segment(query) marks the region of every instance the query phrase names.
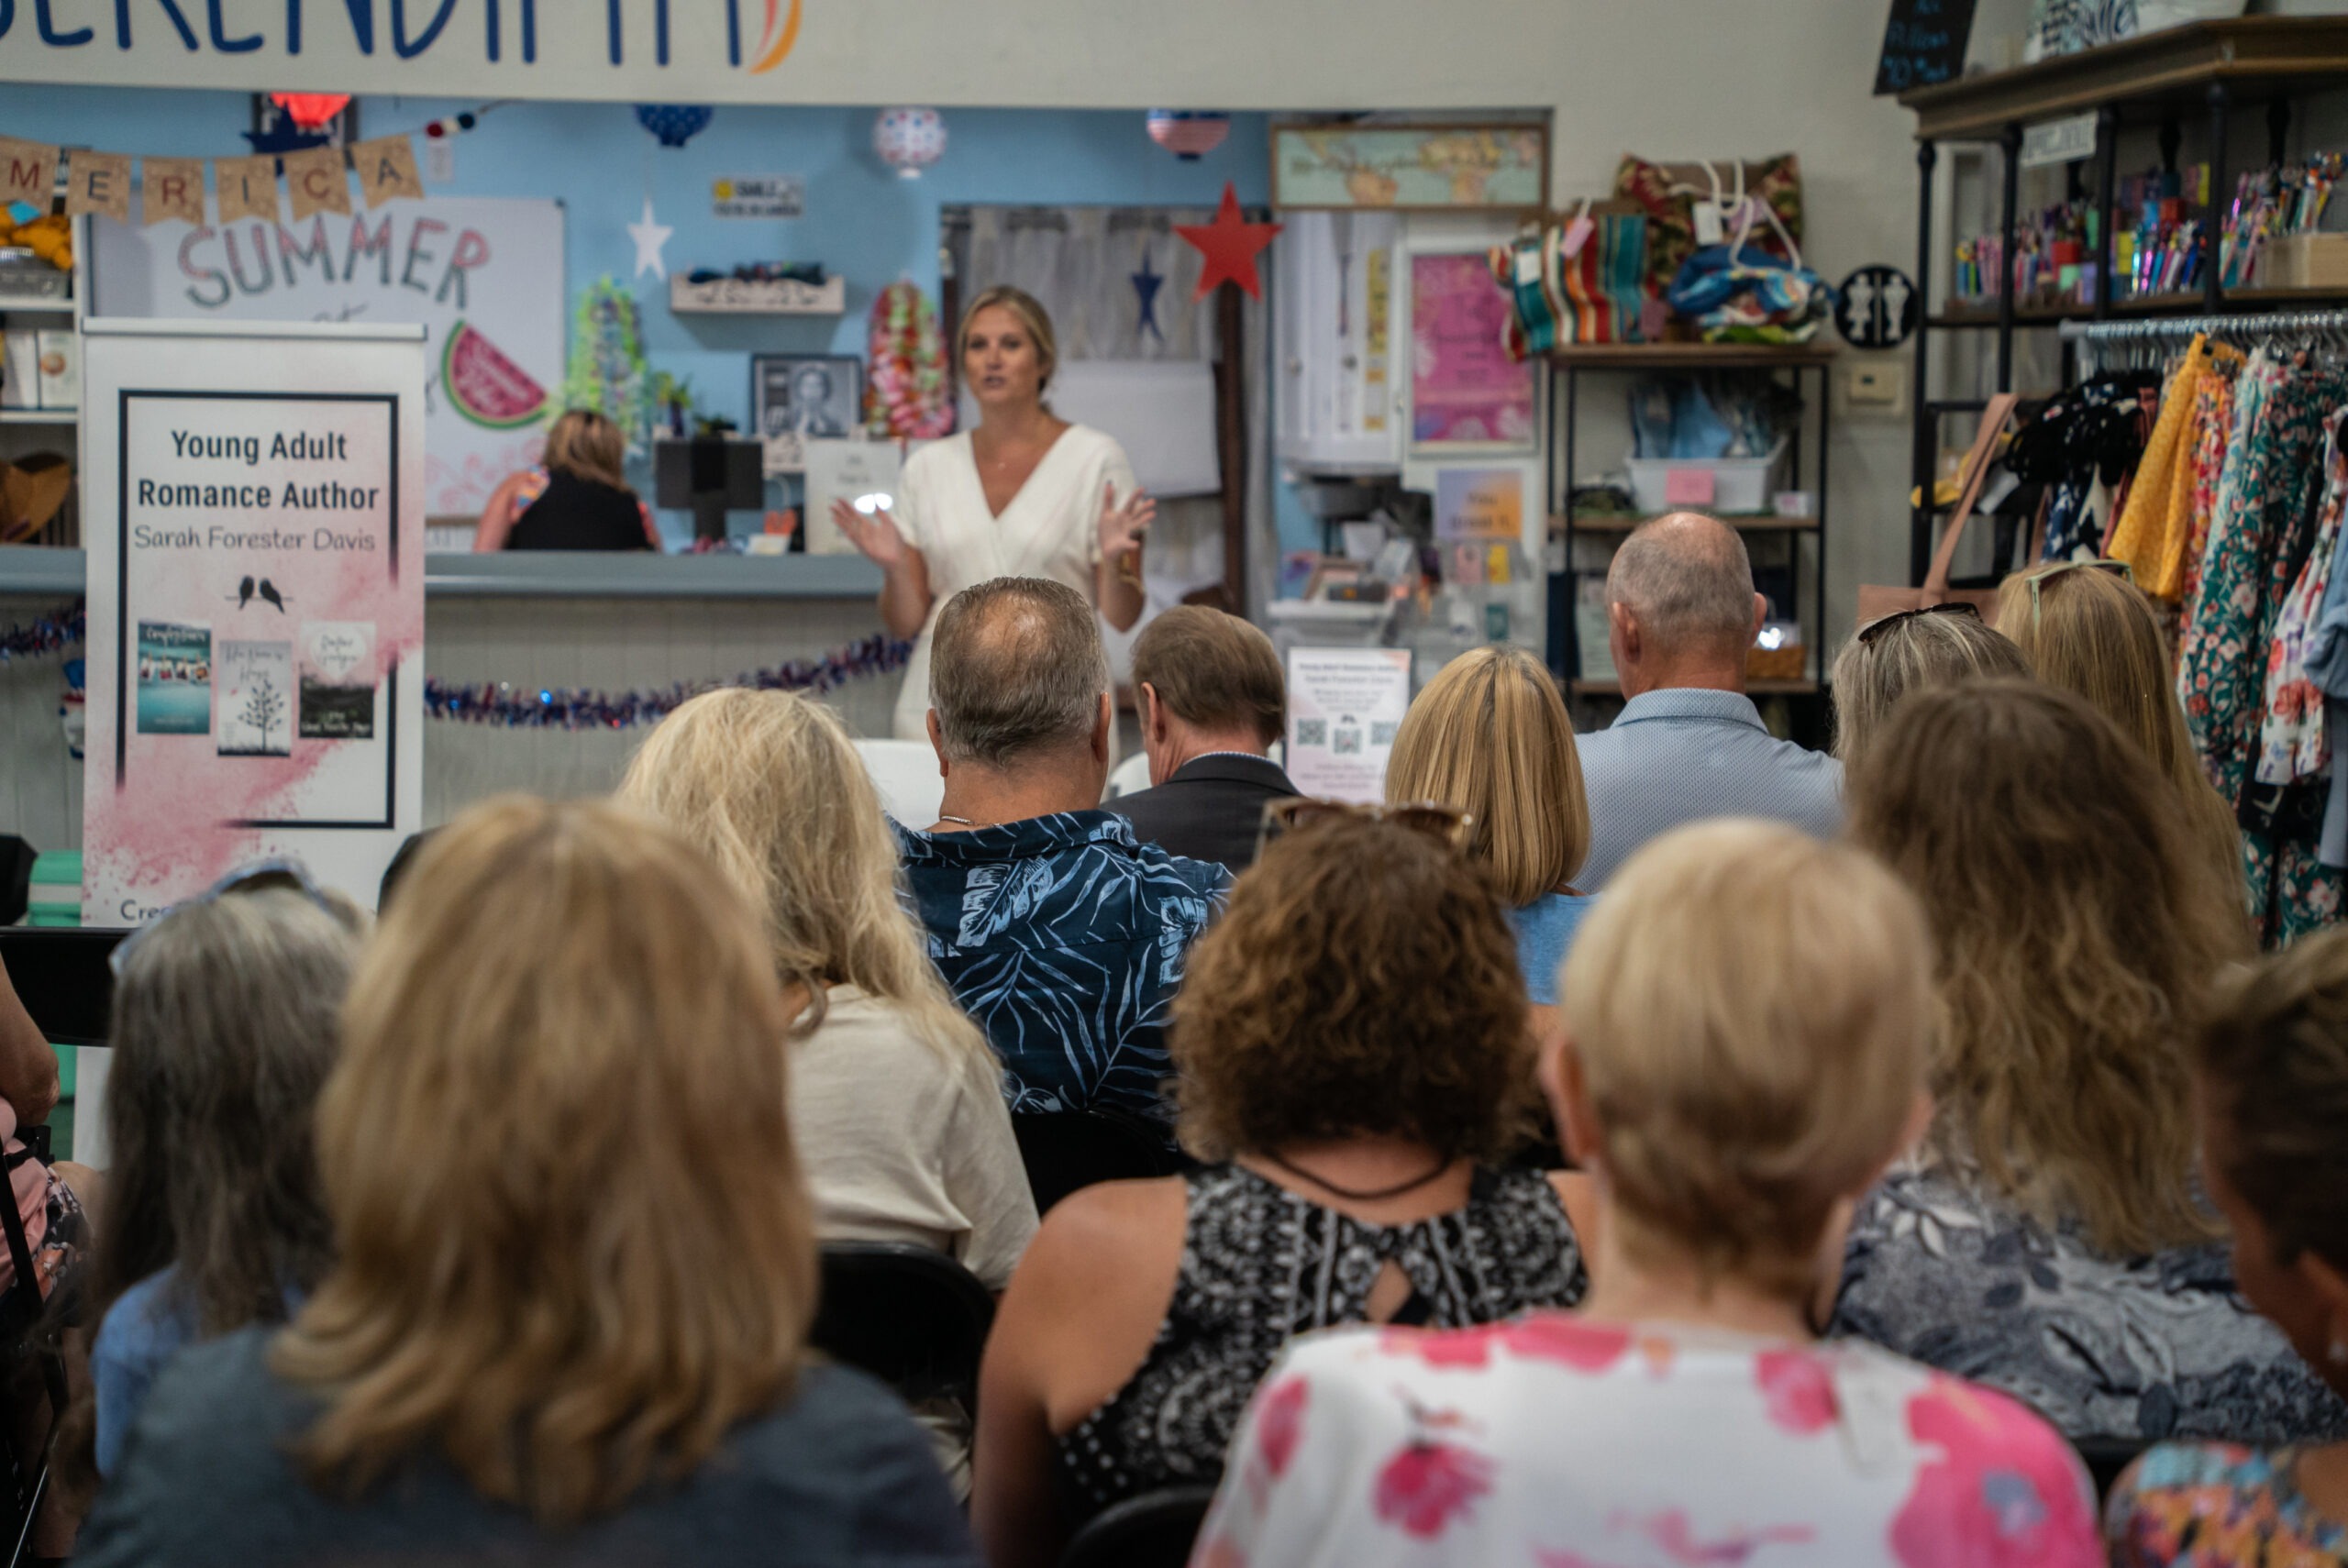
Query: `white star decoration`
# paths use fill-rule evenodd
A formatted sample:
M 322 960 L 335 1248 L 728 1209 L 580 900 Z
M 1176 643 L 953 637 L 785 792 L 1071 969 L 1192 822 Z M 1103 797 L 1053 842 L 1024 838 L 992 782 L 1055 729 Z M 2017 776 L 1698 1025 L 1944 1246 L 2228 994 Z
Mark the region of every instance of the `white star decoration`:
M 644 201 L 642 220 L 638 223 L 626 226 L 636 246 L 636 275 L 640 276 L 648 271 L 665 282 L 666 272 L 661 250 L 674 231 L 670 226 L 659 225 L 655 220 L 652 200 L 648 194 Z

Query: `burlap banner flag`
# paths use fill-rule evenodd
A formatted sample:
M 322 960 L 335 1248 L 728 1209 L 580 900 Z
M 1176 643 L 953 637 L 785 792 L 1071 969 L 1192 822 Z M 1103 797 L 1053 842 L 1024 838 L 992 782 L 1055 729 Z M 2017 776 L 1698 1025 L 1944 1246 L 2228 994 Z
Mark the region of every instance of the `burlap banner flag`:
M 283 164 L 294 222 L 298 223 L 321 211 L 348 215 L 351 208 L 344 149 L 338 147 L 323 147 L 284 155 Z
M 54 146 L 0 138 L 0 205 L 18 201 L 27 202 L 45 215 L 50 209 L 59 149 Z
M 349 152 L 367 206 L 371 209 L 394 198 L 421 199 L 425 193 L 408 136 L 399 135 L 354 143 Z
M 200 226 L 205 223 L 205 180 L 203 160 L 149 157 L 140 159 L 142 221 L 146 226 L 174 219 Z
M 130 156 L 77 149 L 69 154 L 66 209 L 69 215 L 102 214 L 124 224 L 128 221 L 132 160 Z
M 273 155 L 216 160 L 214 164 L 216 193 L 219 221 L 224 224 L 249 217 L 274 224 L 279 216 L 276 160 Z

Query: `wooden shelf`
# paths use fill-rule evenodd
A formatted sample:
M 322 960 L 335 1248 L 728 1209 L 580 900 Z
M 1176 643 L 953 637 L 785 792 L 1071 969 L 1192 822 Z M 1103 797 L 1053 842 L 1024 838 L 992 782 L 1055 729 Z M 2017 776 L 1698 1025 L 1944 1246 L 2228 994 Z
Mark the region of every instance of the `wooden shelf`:
M 1722 514 L 1706 513 L 1718 521 L 1742 532 L 1811 532 L 1820 528 L 1820 520 L 1811 516 L 1782 517 L 1773 514 Z M 1611 514 L 1598 515 L 1578 514 L 1571 523 L 1574 533 L 1626 533 L 1649 521 L 1651 517 Z M 1567 525 L 1563 514 L 1553 514 L 1548 521 L 1551 533 L 1561 533 Z
M 2006 127 L 2110 106 L 2141 120 L 2165 114 L 2207 116 L 2207 88 L 2221 82 L 2240 102 L 2295 96 L 2315 88 L 2348 83 L 2348 17 L 2251 17 L 2189 24 L 2010 70 L 1973 76 L 1903 93 L 1898 102 L 1916 113 L 1918 140 L 1995 139 Z
M 2226 290 L 2221 295 L 2221 306 L 2228 311 L 2268 309 L 2281 310 L 2331 308 L 2348 304 L 2348 291 L 2253 286 Z M 2199 315 L 2207 309 L 2203 294 L 2197 289 L 2112 301 L 2112 316 L 2127 318 Z M 2096 319 L 2091 305 L 2034 301 L 2017 304 L 2015 315 L 2016 325 L 2035 326 Z M 1928 326 L 1940 329 L 1995 328 L 1999 322 L 1996 304 L 1965 304 L 1949 307 L 1931 317 Z
M 723 278 L 697 283 L 681 275 L 670 278 L 670 308 L 673 314 L 819 315 L 844 314 L 846 304 L 845 279 L 836 275 L 818 286 L 782 279 L 764 282 Z
M 1572 344 L 1551 348 L 1547 356 L 1552 364 L 1582 368 L 1683 370 L 1824 366 L 1836 357 L 1831 345 L 1815 342 L 1791 345 L 1733 343 L 1667 342 L 1658 344 Z
M 71 296 L 16 294 L 0 294 L 0 314 L 23 314 L 69 315 L 74 315 L 75 302 Z
M 1821 690 L 1820 683 L 1811 679 L 1786 680 L 1754 679 L 1747 682 L 1745 690 L 1755 696 L 1781 695 L 1814 695 Z M 1618 697 L 1622 694 L 1619 679 L 1598 680 L 1576 679 L 1570 682 L 1571 695 L 1578 697 Z

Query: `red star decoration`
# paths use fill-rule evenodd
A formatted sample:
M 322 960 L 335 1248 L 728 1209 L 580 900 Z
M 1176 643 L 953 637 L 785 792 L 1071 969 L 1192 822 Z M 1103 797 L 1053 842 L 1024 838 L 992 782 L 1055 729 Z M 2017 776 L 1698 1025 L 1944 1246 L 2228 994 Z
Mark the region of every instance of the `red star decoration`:
M 1213 223 L 1203 226 L 1175 226 L 1175 232 L 1199 250 L 1204 259 L 1201 278 L 1193 298 L 1201 301 L 1224 282 L 1234 282 L 1252 297 L 1262 299 L 1256 259 L 1284 226 L 1271 223 L 1246 223 L 1235 193 L 1235 185 L 1228 181 Z

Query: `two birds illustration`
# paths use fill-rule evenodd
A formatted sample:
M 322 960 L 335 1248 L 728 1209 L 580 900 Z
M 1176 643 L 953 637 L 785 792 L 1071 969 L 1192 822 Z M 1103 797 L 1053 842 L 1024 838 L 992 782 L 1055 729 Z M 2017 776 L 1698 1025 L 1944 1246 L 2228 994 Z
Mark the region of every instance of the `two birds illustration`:
M 258 590 L 259 596 L 266 602 L 277 608 L 281 613 L 285 613 L 285 601 L 271 580 L 263 577 L 257 581 L 253 576 L 248 575 L 241 579 L 236 597 L 238 607 L 241 610 L 249 604 Z

